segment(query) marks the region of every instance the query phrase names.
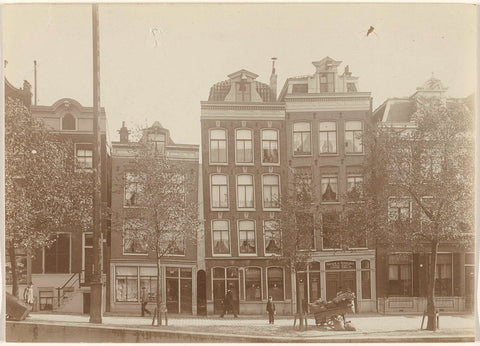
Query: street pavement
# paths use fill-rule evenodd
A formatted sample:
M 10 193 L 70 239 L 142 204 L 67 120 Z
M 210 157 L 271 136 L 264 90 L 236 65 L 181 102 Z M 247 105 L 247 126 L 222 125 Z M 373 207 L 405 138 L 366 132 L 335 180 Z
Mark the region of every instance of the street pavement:
M 168 326 L 160 327 L 164 330 L 246 336 L 271 337 L 298 337 L 302 339 L 321 338 L 353 340 L 358 339 L 373 341 L 388 341 L 392 339 L 400 340 L 405 337 L 409 342 L 416 338 L 421 341 L 427 338 L 434 338 L 437 342 L 442 338 L 460 337 L 473 339 L 475 335 L 475 321 L 473 315 L 440 315 L 440 328 L 435 332 L 420 330 L 422 316 L 413 315 L 394 316 L 390 315 L 370 314 L 366 315 L 359 314 L 347 316 L 347 320 L 350 320 L 356 331 L 336 331 L 323 327 L 316 327 L 312 316 L 308 321 L 309 327 L 304 331 L 293 330 L 293 316 L 277 316 L 274 325 L 269 325 L 267 316 L 242 316 L 235 318 L 227 315 L 224 319 L 217 316 L 189 316 L 169 315 Z M 89 315 L 75 315 L 31 313 L 26 322 L 36 322 L 65 325 L 78 325 L 89 324 Z M 151 325 L 151 317 L 120 316 L 107 313 L 103 319 L 103 326 L 143 329 L 157 329 Z

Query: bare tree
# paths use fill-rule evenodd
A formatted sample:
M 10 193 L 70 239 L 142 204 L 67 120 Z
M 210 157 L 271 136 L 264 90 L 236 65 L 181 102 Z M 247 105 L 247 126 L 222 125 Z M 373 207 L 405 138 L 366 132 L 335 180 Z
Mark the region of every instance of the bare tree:
M 92 188 L 91 173 L 75 168 L 73 143 L 50 131 L 41 122 L 34 120 L 28 109 L 18 99 L 10 98 L 6 99 L 5 114 L 5 199 L 6 247 L 11 265 L 11 272 L 13 284 L 12 293 L 18 297 L 18 271 L 16 259 L 18 249 L 25 249 L 28 256 L 34 255 L 35 250 L 50 246 L 55 240 L 54 235 L 58 232 L 85 231 L 91 229 Z
M 190 168 L 184 163 L 167 159 L 163 153 L 143 137 L 139 142 L 133 143 L 135 155 L 130 164 L 128 172 L 124 175 L 121 185 L 122 189 L 133 182 L 136 186 L 135 191 L 131 191 L 127 197 L 130 202 L 139 208 L 130 208 L 117 218 L 128 225 L 128 229 L 118 224 L 116 229 L 123 230 L 123 242 L 129 247 L 136 248 L 155 255 L 157 270 L 156 296 L 158 325 L 161 325 L 161 318 L 160 314 L 162 306 L 161 284 L 161 263 L 164 258 L 179 251 L 184 251 L 185 242 L 195 241 L 199 224 L 197 199 L 188 198 L 188 194 L 196 190 L 197 179 L 195 170 Z

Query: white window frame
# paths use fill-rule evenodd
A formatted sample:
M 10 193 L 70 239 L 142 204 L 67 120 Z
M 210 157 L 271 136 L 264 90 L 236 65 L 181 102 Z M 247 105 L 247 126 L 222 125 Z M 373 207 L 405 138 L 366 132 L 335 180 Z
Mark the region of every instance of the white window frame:
M 270 219 L 266 219 L 268 220 L 263 220 L 263 245 L 263 252 L 264 256 L 269 257 L 278 257 L 282 256 L 283 252 L 282 231 L 279 229 L 276 231 L 280 233 L 280 254 L 271 253 L 267 253 L 266 250 L 266 244 L 267 246 L 265 232 L 266 231 L 265 226 L 265 222 L 269 222 L 270 221 L 275 222 L 277 221 Z
M 231 257 L 232 255 L 232 244 L 231 233 L 230 220 L 228 219 L 213 219 L 212 218 L 210 227 L 211 233 L 211 249 L 212 249 L 211 253 L 213 257 Z M 228 230 L 229 253 L 221 254 L 215 254 L 214 247 L 214 233 L 215 231 L 213 226 L 215 221 L 226 221 L 227 223 Z
M 146 252 L 145 253 L 141 252 L 136 253 L 125 252 L 125 237 L 126 227 L 128 230 L 128 220 L 124 220 L 122 228 L 122 254 L 126 256 L 148 256 L 149 254 L 148 244 L 146 244 L 147 248 Z
M 266 174 L 262 174 L 261 180 L 262 188 L 262 209 L 265 211 L 280 211 L 281 209 L 281 179 L 280 174 L 274 173 L 264 173 Z M 280 200 L 278 202 L 278 207 L 265 207 L 265 201 L 264 184 L 264 180 L 266 176 L 277 176 L 278 178 L 278 195 Z M 272 185 L 267 185 L 270 186 L 274 186 Z
M 362 120 L 360 119 L 347 119 L 349 120 L 345 120 L 344 126 L 344 147 L 345 155 L 363 155 L 364 153 L 364 143 L 363 139 L 364 133 L 364 124 Z M 347 132 L 353 132 L 353 140 L 352 145 L 354 149 L 355 147 L 355 132 L 359 132 L 357 131 L 361 131 L 362 138 L 361 141 L 361 146 L 362 150 L 360 151 L 351 151 L 347 150 Z M 361 126 L 361 130 L 347 130 L 347 123 L 349 123 L 350 122 L 360 122 Z
M 229 175 L 222 173 L 212 173 L 209 178 L 210 182 L 210 210 L 213 211 L 228 211 L 230 208 L 230 200 L 229 179 Z M 227 207 L 214 207 L 213 204 L 213 195 L 212 186 L 213 188 L 212 182 L 213 176 L 217 176 L 215 175 L 224 176 L 226 179 L 227 185 Z M 214 185 L 217 186 L 225 186 L 223 185 Z
M 293 153 L 292 153 L 294 157 L 308 157 L 313 155 L 313 150 L 312 143 L 313 145 L 312 138 L 312 122 L 310 121 L 304 120 L 301 120 L 293 122 L 292 127 L 292 149 Z M 295 153 L 295 132 L 299 133 L 299 132 L 303 133 L 308 131 L 295 131 L 295 124 L 308 124 L 310 128 L 309 135 L 310 133 L 310 152 L 308 153 L 303 152 L 299 153 Z M 302 148 L 303 146 L 303 141 L 302 143 Z
M 321 120 L 323 121 L 319 121 L 318 139 L 318 143 L 319 147 L 318 149 L 319 155 L 324 156 L 337 156 L 339 155 L 338 144 L 338 122 L 333 120 Z M 335 134 L 335 152 L 324 152 L 322 151 L 321 142 L 321 134 L 322 132 L 329 133 L 334 132 Z M 335 126 L 335 131 L 322 131 L 321 128 L 321 124 L 324 123 L 333 123 Z M 328 139 L 328 134 L 327 137 Z
M 336 204 L 340 203 L 339 183 L 339 181 L 338 174 L 323 174 L 325 175 L 321 175 L 320 181 L 320 185 L 321 203 L 324 204 Z M 336 196 L 336 200 L 324 200 L 323 197 L 323 191 L 322 193 L 323 187 L 322 188 L 323 183 L 323 179 L 333 179 L 331 178 L 335 178 L 337 182 L 337 189 Z
M 413 210 L 412 200 L 410 197 L 404 196 L 389 196 L 387 202 L 387 217 L 388 221 L 393 222 L 399 220 L 391 220 L 389 216 L 390 212 L 390 200 L 397 199 L 409 200 L 409 217 L 408 221 L 411 221 L 412 219 L 412 208 Z M 400 213 L 398 215 L 400 218 Z
M 238 255 L 242 257 L 247 257 L 258 256 L 258 250 L 257 233 L 256 220 L 252 219 L 241 219 L 237 220 L 237 236 L 238 242 L 237 240 L 238 251 Z M 241 245 L 240 234 L 241 230 L 240 229 L 240 223 L 243 221 L 253 222 L 253 232 L 255 244 L 255 253 L 241 253 L 240 249 Z
M 74 171 L 77 172 L 93 172 L 93 167 L 94 163 L 93 160 L 94 152 L 93 143 L 79 142 L 78 143 L 74 143 Z M 81 145 L 90 146 L 92 153 L 92 168 L 80 168 L 77 161 L 77 145 L 83 146 Z
M 253 211 L 257 208 L 254 207 L 256 206 L 255 201 L 255 179 L 254 175 L 246 173 L 247 174 L 238 174 L 236 177 L 236 200 L 237 210 L 244 211 Z M 240 197 L 239 188 L 241 186 L 252 186 L 253 202 L 253 207 L 242 207 L 240 206 L 239 197 Z M 242 176 L 247 176 L 251 177 L 252 181 L 252 185 L 239 185 L 238 179 Z M 246 191 L 245 189 L 245 193 L 246 195 Z
M 220 127 L 216 127 L 214 128 L 210 128 L 209 131 L 208 141 L 209 159 L 209 164 L 212 165 L 223 166 L 227 166 L 228 164 L 228 133 L 227 129 Z M 211 144 L 212 139 L 211 138 L 211 132 L 215 130 L 220 130 L 224 131 L 225 135 L 225 162 L 214 162 L 212 161 Z
M 281 157 L 280 152 L 280 132 L 278 129 L 274 128 L 264 128 L 260 130 L 261 139 L 260 137 L 261 145 L 261 165 L 264 166 L 280 166 L 280 161 Z M 277 136 L 277 149 L 278 163 L 265 163 L 264 161 L 263 142 L 264 142 L 263 135 L 264 131 L 272 131 L 276 132 Z M 269 142 L 275 142 L 272 140 L 265 140 Z
M 45 247 L 42 248 L 42 274 L 71 274 L 72 272 L 72 233 L 70 232 L 56 232 L 55 235 L 64 234 L 68 234 L 69 236 L 69 272 L 67 273 L 46 273 L 45 270 Z
M 244 127 L 246 128 L 239 128 L 235 129 L 235 164 L 241 166 L 253 166 L 255 161 L 254 152 L 254 133 L 253 129 Z M 252 158 L 251 162 L 241 162 L 238 160 L 237 153 L 237 142 L 240 141 L 245 142 L 249 140 L 238 139 L 238 131 L 249 131 L 251 136 L 251 150 Z
M 126 202 L 127 184 L 129 184 L 129 182 L 127 180 L 127 174 L 132 174 L 137 176 L 141 180 L 140 174 L 135 174 L 137 173 L 127 170 L 125 170 L 124 173 L 124 183 L 123 202 L 123 207 L 126 208 L 137 208 L 141 207 L 141 203 L 139 203 L 132 205 L 127 205 Z M 135 182 L 138 184 L 142 184 L 142 182 Z M 138 193 L 138 188 L 137 191 Z

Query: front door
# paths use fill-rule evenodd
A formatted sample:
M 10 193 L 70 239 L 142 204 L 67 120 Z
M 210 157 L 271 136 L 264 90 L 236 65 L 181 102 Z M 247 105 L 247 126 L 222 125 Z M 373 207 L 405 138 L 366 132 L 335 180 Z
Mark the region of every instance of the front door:
M 223 280 L 213 280 L 213 286 L 214 306 L 214 311 L 216 314 L 220 314 L 223 310 L 223 301 L 225 297 L 226 290 L 225 289 L 225 281 Z
M 227 287 L 232 291 L 234 307 L 237 313 L 239 313 L 239 284 L 238 279 L 228 279 L 227 282 Z
M 181 313 L 186 313 L 191 314 L 192 312 L 192 280 L 186 279 L 182 279 L 181 282 L 181 289 L 180 293 L 181 299 L 180 303 Z
M 94 262 L 93 259 L 93 233 L 89 232 L 83 233 L 84 239 L 83 256 L 83 260 L 84 280 L 84 284 L 89 286 L 92 275 Z
M 179 312 L 178 307 L 178 279 L 176 278 L 167 278 L 166 281 L 166 299 L 167 311 L 170 313 L 177 313 Z

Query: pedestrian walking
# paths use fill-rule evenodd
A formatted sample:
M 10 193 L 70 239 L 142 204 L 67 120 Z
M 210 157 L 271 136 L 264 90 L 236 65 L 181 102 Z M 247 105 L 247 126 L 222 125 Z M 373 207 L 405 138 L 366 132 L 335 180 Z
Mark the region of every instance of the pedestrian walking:
M 141 296 L 141 315 L 142 317 L 145 316 L 145 312 L 147 312 L 150 316 L 151 314 L 151 313 L 146 307 L 148 303 L 148 293 L 145 287 L 142 287 Z
M 223 318 L 227 311 L 231 311 L 233 314 L 235 319 L 236 318 L 238 317 L 235 306 L 234 301 L 232 290 L 228 289 L 224 301 L 224 308 L 222 313 L 220 317 Z
M 268 299 L 266 307 L 266 310 L 268 314 L 269 318 L 269 324 L 274 324 L 274 315 L 276 314 L 276 310 L 275 305 L 272 300 L 272 296 L 269 296 Z
M 27 287 L 24 289 L 23 298 L 25 303 L 29 305 L 33 305 L 34 301 L 33 283 L 29 283 Z

